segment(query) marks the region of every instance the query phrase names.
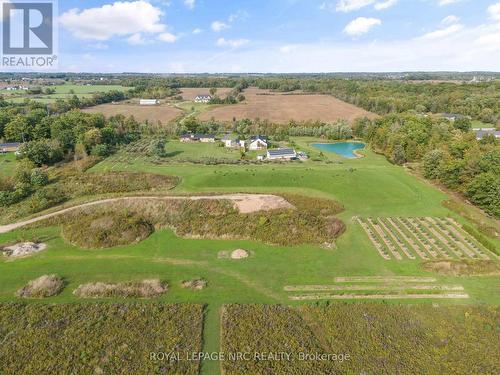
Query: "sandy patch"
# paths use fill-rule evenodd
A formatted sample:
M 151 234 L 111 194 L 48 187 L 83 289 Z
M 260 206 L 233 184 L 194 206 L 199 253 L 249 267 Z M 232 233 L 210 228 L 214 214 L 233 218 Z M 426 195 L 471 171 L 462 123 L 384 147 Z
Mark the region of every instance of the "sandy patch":
M 236 208 L 242 213 L 251 213 L 261 211 L 267 211 L 281 209 L 294 209 L 294 206 L 292 205 L 282 197 L 273 195 L 245 195 L 240 198 L 236 196 L 233 198 Z
M 46 249 L 46 244 L 40 243 L 27 242 L 23 243 L 20 243 L 10 246 L 2 248 L 5 256 L 12 259 L 15 258 L 19 258 L 29 256 L 42 251 Z
M 237 260 L 247 258 L 249 257 L 249 253 L 245 250 L 241 249 L 236 249 L 238 250 L 234 250 L 231 254 L 231 259 Z

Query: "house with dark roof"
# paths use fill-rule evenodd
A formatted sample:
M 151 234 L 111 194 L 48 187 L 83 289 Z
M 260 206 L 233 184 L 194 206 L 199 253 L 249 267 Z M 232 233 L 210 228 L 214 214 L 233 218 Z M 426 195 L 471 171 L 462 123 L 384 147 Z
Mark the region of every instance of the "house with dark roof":
M 254 151 L 256 150 L 260 150 L 268 148 L 269 141 L 267 136 L 258 135 L 250 138 L 248 149 Z
M 276 149 L 269 149 L 267 152 L 267 159 L 270 160 L 292 160 L 297 158 L 297 154 L 295 150 L 290 148 L 280 148 Z
M 17 152 L 21 144 L 16 142 L 14 143 L 0 143 L 0 153 Z
M 490 136 L 492 136 L 498 139 L 499 137 L 500 139 L 500 131 L 499 131 L 494 128 L 484 128 L 482 129 L 477 129 L 475 130 L 476 138 L 477 140 L 481 140 L 485 137 Z

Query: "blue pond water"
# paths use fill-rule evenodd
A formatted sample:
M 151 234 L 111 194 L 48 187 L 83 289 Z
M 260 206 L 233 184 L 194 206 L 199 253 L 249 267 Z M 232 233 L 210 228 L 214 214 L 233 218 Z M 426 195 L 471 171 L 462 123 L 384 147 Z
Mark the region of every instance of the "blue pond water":
M 355 150 L 363 149 L 365 146 L 365 144 L 357 142 L 340 142 L 338 143 L 330 143 L 328 144 L 324 143 L 312 144 L 313 147 L 322 151 L 332 152 L 346 158 L 356 158 Z

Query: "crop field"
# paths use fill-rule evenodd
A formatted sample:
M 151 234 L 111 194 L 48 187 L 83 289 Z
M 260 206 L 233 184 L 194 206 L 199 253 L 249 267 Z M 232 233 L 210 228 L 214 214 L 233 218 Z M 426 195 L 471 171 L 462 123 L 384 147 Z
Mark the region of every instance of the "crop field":
M 242 92 L 246 99 L 244 103 L 219 107 L 202 113 L 199 118 L 203 120 L 210 120 L 212 117 L 220 121 L 232 121 L 234 117 L 238 120 L 245 119 L 258 119 L 281 123 L 285 123 L 291 120 L 299 121 L 316 120 L 327 122 L 332 122 L 343 119 L 350 121 L 360 117 L 368 117 L 373 119 L 376 115 L 350 104 L 346 103 L 331 96 L 325 95 L 312 95 L 300 93 L 290 93 L 286 94 L 251 88 L 250 88 Z
M 489 251 L 470 235 L 452 218 L 428 217 L 405 218 L 401 217 L 356 219 L 362 227 L 382 258 L 388 260 L 393 259 L 400 260 L 404 258 L 426 260 L 438 258 L 447 259 L 466 258 L 487 260 L 499 257 Z
M 158 360 L 150 353 L 162 353 L 177 352 L 184 353 L 199 352 L 201 348 L 203 306 L 184 304 L 95 304 L 49 305 L 2 303 L 0 309 L 0 372 L 6 375 L 31 374 L 145 374 L 161 373 L 198 375 L 199 361 L 178 361 Z
M 104 104 L 84 109 L 83 111 L 89 113 L 102 113 L 107 117 L 119 115 L 123 115 L 127 117 L 132 116 L 137 120 L 142 122 L 147 121 L 151 123 L 156 123 L 161 122 L 163 125 L 175 119 L 184 112 L 180 109 L 176 108 L 166 104 L 163 104 L 155 106 L 142 106 L 135 104 L 119 103 L 117 104 Z
M 393 374 L 492 374 L 498 371 L 497 355 L 500 345 L 495 327 L 500 316 L 499 307 L 468 306 L 397 305 L 373 303 L 336 303 L 329 306 L 304 306 L 297 308 L 278 306 L 246 305 L 224 305 L 222 317 L 222 350 L 227 353 L 245 353 L 248 357 L 238 360 L 227 360 L 222 362 L 223 373 L 228 375 L 245 374 L 376 374 L 380 373 Z

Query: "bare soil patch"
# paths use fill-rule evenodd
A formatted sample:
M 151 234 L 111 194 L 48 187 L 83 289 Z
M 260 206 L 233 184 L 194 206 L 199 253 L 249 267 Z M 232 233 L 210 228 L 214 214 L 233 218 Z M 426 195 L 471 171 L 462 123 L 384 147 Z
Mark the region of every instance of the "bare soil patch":
M 210 95 L 210 88 L 181 88 L 181 95 L 184 100 L 189 101 L 194 101 L 197 95 Z M 227 96 L 232 90 L 232 88 L 217 88 L 217 92 L 216 95 L 223 99 L 227 97 Z
M 243 103 L 239 104 L 224 106 L 212 109 L 203 113 L 199 116 L 201 120 L 210 120 L 213 116 L 216 120 L 223 121 L 232 121 L 234 117 L 238 120 L 245 119 L 245 118 L 267 120 L 279 123 L 285 123 L 291 120 L 300 121 L 314 121 L 333 122 L 343 119 L 350 121 L 360 117 L 376 118 L 377 115 L 328 95 L 295 93 L 284 93 L 272 92 L 268 90 L 262 90 L 255 88 L 250 88 L 242 92 L 246 99 Z
M 5 247 L 2 250 L 5 256 L 11 259 L 24 257 L 32 255 L 40 252 L 46 249 L 46 244 L 42 243 L 26 242 L 24 243 L 20 243 L 13 245 Z
M 244 259 L 249 257 L 249 253 L 245 250 L 241 249 L 236 249 L 238 250 L 234 250 L 231 254 L 231 259 L 236 260 Z
M 109 298 L 113 297 L 130 298 L 149 298 L 159 296 L 167 292 L 168 288 L 167 284 L 162 282 L 158 279 L 153 279 L 136 282 L 109 284 L 100 282 L 81 285 L 72 293 L 81 298 Z
M 127 117 L 132 116 L 137 120 L 141 122 L 148 121 L 152 123 L 160 122 L 165 124 L 175 119 L 183 113 L 183 111 L 167 104 L 163 104 L 155 106 L 141 106 L 136 104 L 120 103 L 115 104 L 104 104 L 84 109 L 83 112 L 92 113 L 101 113 L 107 117 L 119 115 L 123 115 Z
M 29 282 L 26 286 L 21 289 L 17 291 L 16 296 L 23 298 L 45 298 L 57 295 L 61 292 L 64 286 L 64 280 L 60 277 L 56 275 L 44 275 Z
M 187 280 L 182 282 L 181 285 L 182 287 L 186 289 L 201 290 L 207 287 L 208 283 L 207 280 L 203 279 L 196 279 L 194 280 Z
M 360 299 L 358 300 L 367 299 L 369 300 L 374 299 L 446 299 L 468 299 L 469 295 L 465 293 L 444 293 L 440 294 L 364 294 L 313 294 L 294 296 L 289 297 L 290 300 L 302 301 L 309 300 L 339 300 L 344 299 L 349 300 Z

